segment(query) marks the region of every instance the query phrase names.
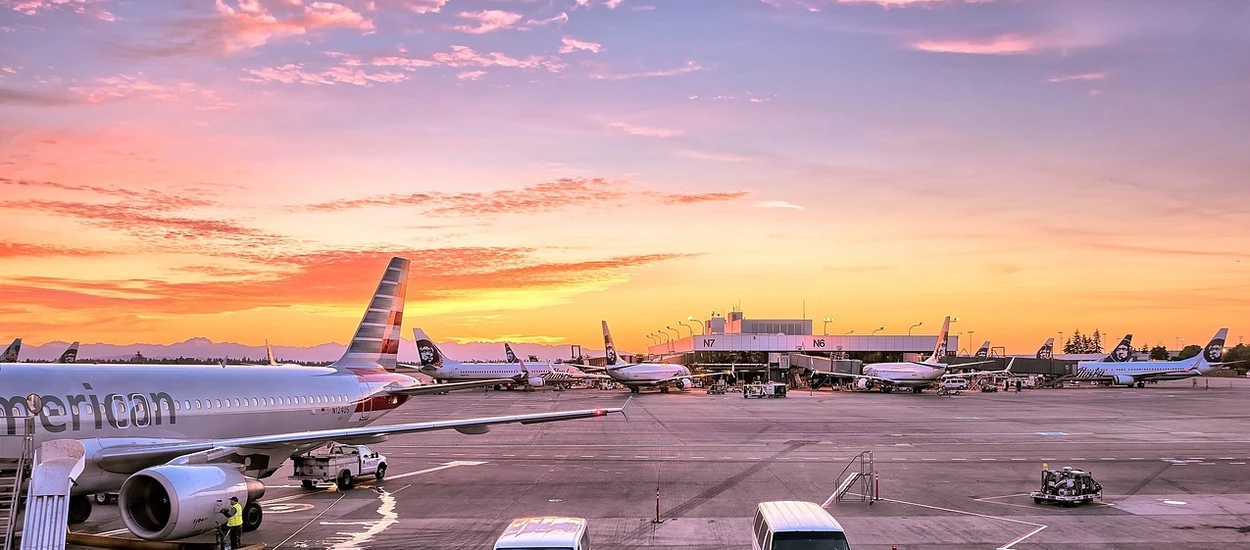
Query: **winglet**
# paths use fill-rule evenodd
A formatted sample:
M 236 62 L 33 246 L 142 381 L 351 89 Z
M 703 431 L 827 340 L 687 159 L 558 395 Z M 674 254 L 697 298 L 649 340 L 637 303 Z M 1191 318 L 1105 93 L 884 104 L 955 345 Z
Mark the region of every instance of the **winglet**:
M 266 339 L 265 341 L 268 363 L 270 366 L 274 366 L 278 365 L 275 359 L 272 349 L 268 340 Z

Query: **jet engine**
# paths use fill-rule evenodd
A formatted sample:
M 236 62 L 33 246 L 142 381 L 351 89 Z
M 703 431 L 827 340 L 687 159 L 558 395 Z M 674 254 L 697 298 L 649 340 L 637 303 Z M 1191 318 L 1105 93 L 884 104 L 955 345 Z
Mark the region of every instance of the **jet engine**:
M 534 376 L 529 378 L 528 378 L 527 382 L 529 386 L 537 388 L 538 387 L 543 387 L 546 381 L 541 377 Z
M 680 389 L 684 390 L 688 390 L 693 387 L 693 382 L 687 378 L 682 378 L 678 383 Z
M 867 379 L 860 378 L 856 380 L 855 385 L 857 389 L 864 390 L 868 390 L 872 389 L 872 381 Z
M 208 465 L 161 465 L 142 470 L 130 476 L 122 485 L 119 496 L 119 507 L 124 523 L 130 531 L 141 538 L 149 540 L 168 540 L 184 538 L 210 531 L 227 520 L 219 511 L 228 506 L 230 497 L 236 497 L 245 505 L 259 499 L 265 492 L 264 484 L 258 480 L 246 477 L 230 466 Z
M 1132 376 L 1124 375 L 1114 375 L 1114 383 L 1118 385 L 1122 385 L 1129 386 L 1133 385 L 1135 382 Z

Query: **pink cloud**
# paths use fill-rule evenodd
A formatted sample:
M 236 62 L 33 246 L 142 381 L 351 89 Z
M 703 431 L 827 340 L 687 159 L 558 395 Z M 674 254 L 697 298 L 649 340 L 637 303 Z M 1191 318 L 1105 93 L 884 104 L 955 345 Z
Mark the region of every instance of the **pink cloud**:
M 590 78 L 601 80 L 621 80 L 637 78 L 655 77 L 674 76 L 704 70 L 704 68 L 695 61 L 687 61 L 684 65 L 671 69 L 660 70 L 630 73 L 600 73 L 592 74 Z
M 117 20 L 116 16 L 102 7 L 103 0 L 0 0 L 0 6 L 5 6 L 24 15 L 32 16 L 45 12 L 61 9 L 67 9 L 79 14 L 86 14 L 89 10 L 96 19 L 111 22 Z
M 1077 81 L 1090 81 L 1105 80 L 1108 76 L 1108 72 L 1104 71 L 1097 72 L 1069 75 L 1052 77 L 1046 81 L 1052 83 L 1057 83 Z
M 448 0 L 380 0 L 384 7 L 394 6 L 407 11 L 418 14 L 437 13 L 448 3 Z
M 366 87 L 379 83 L 397 83 L 408 79 L 409 75 L 403 72 L 391 71 L 370 72 L 361 68 L 342 64 L 319 70 L 308 70 L 303 64 L 290 63 L 279 66 L 245 70 L 251 77 L 243 80 L 254 82 L 275 82 L 288 84 L 297 83 L 313 85 L 326 85 L 347 84 Z
M 235 106 L 235 103 L 224 101 L 216 91 L 199 89 L 194 82 L 179 82 L 167 84 L 154 83 L 144 77 L 123 74 L 95 79 L 90 85 L 71 87 L 69 91 L 80 96 L 86 103 L 97 104 L 115 100 L 138 98 L 165 102 L 188 101 L 197 104 L 196 108 L 202 110 L 218 109 Z
M 938 40 L 931 40 L 912 43 L 910 47 L 916 50 L 937 53 L 950 53 L 980 55 L 1009 55 L 1030 53 L 1043 48 L 1044 44 L 1036 38 L 1009 34 L 994 37 L 988 40 L 968 39 Z
M 531 19 L 526 21 L 526 24 L 531 25 L 543 26 L 550 24 L 563 24 L 569 21 L 568 13 L 562 12 L 560 14 L 546 19 Z
M 482 34 L 502 30 L 516 28 L 516 24 L 521 20 L 522 16 L 518 13 L 499 10 L 483 10 L 475 12 L 459 12 L 458 17 L 476 22 L 476 25 L 461 25 L 453 26 L 452 30 L 473 34 Z
M 595 42 L 583 41 L 565 35 L 561 40 L 562 45 L 559 50 L 560 53 L 571 53 L 578 50 L 583 50 L 598 53 L 602 50 L 601 44 Z
M 664 138 L 684 135 L 684 131 L 673 129 L 669 129 L 629 124 L 625 122 L 611 122 L 606 124 L 610 128 L 619 130 L 630 135 L 652 137 L 660 137 Z
M 700 160 L 704 160 L 724 162 L 744 162 L 757 160 L 753 157 L 717 151 L 697 150 L 678 150 L 677 155 L 688 158 Z
M 551 72 L 557 72 L 563 68 L 558 58 L 537 56 L 532 55 L 525 58 L 515 58 L 499 52 L 492 52 L 485 54 L 479 53 L 467 46 L 453 45 L 449 52 L 439 52 L 432 55 L 433 62 L 447 66 L 456 68 L 471 67 L 487 67 L 494 66 L 529 69 L 542 67 Z
M 472 81 L 477 80 L 482 77 L 486 75 L 486 71 L 477 70 L 472 71 L 467 71 L 461 72 L 457 74 L 457 78 L 461 80 L 467 80 Z
M 257 0 L 238 0 L 235 7 L 228 6 L 224 0 L 216 0 L 217 17 L 204 32 L 218 43 L 224 53 L 231 53 L 264 45 L 273 39 L 302 35 L 314 30 L 329 29 L 345 29 L 371 31 L 375 28 L 373 23 L 361 14 L 341 4 L 329 2 L 315 2 L 305 5 L 299 0 L 290 0 L 283 8 L 282 13 L 276 15 L 268 10 Z

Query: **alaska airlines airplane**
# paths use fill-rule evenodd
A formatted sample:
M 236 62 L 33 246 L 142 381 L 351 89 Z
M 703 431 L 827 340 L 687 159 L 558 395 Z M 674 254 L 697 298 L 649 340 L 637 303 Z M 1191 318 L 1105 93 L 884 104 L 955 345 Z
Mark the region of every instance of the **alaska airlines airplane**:
M 1078 380 L 1093 380 L 1106 382 L 1110 385 L 1116 385 L 1144 387 L 1146 383 L 1167 380 L 1179 380 L 1204 375 L 1225 363 L 1221 362 L 1228 329 L 1222 327 L 1197 357 L 1176 361 L 1083 361 L 1078 363 L 1071 378 Z
M 79 347 L 79 342 L 75 341 L 62 353 L 57 362 L 60 363 L 76 363 Z
M 53 369 L 31 364 L 0 364 L 0 412 L 7 434 L 16 434 L 31 412 L 36 446 L 55 440 L 61 453 L 84 456 L 85 466 L 75 479 L 70 502 L 71 523 L 85 521 L 91 512 L 90 493 L 119 492 L 119 509 L 126 527 L 139 538 L 151 540 L 181 539 L 213 530 L 219 502 L 234 496 L 244 503 L 244 529 L 255 530 L 262 520 L 263 479 L 273 475 L 289 457 L 331 442 L 368 444 L 395 435 L 453 428 L 464 434 L 486 434 L 490 425 L 510 423 L 526 424 L 604 416 L 621 408 L 571 411 L 374 426 L 376 422 L 415 395 L 482 386 L 477 382 L 455 385 L 421 386 L 413 378 L 394 372 L 410 261 L 392 258 L 343 357 L 328 367 L 280 366 L 73 364 Z
M 975 353 L 974 356 L 976 358 L 988 358 L 990 350 L 990 341 L 986 340 L 981 346 Z
M 525 365 L 513 351 L 509 343 L 505 343 L 506 361 L 511 364 L 518 364 L 529 373 L 545 380 L 547 384 L 564 385 L 589 380 L 610 380 L 609 375 L 589 374 L 574 366 L 550 363 L 542 364 Z
M 998 371 L 975 371 L 966 373 L 948 374 L 947 370 L 953 367 L 940 361 L 947 353 L 950 320 L 948 315 L 944 321 L 932 355 L 920 362 L 893 362 L 864 365 L 862 375 L 847 374 L 841 376 L 848 376 L 857 379 L 862 388 L 871 390 L 873 385 L 879 385 L 882 393 L 889 393 L 895 388 L 909 388 L 915 393 L 921 393 L 923 389 L 943 378 L 962 377 L 969 377 L 990 374 L 1002 374 L 1010 371 L 1010 365 L 1005 369 Z M 955 365 L 955 369 L 982 364 L 992 363 L 994 361 L 980 361 Z
M 1053 352 L 1054 338 L 1049 338 L 1038 350 L 1035 356 L 1036 359 L 1045 360 L 1053 359 Z
M 449 358 L 440 350 L 435 342 L 420 328 L 414 328 L 413 333 L 420 363 L 417 370 L 441 383 L 460 381 L 471 381 L 494 380 L 493 387 L 497 390 L 528 384 L 535 387 L 542 387 L 544 380 L 536 376 L 529 376 L 524 368 L 515 363 L 463 363 Z
M 21 338 L 16 338 L 6 349 L 3 354 L 0 354 L 0 363 L 18 363 L 21 346 Z
M 676 364 L 640 363 L 632 364 L 618 363 L 618 355 L 606 321 L 601 321 L 605 345 L 606 362 L 605 373 L 616 382 L 629 388 L 632 393 L 639 393 L 643 387 L 656 387 L 662 393 L 668 393 L 670 388 L 687 390 L 693 387 L 693 378 L 698 378 L 727 375 L 721 372 L 698 374 L 692 374 L 687 366 Z

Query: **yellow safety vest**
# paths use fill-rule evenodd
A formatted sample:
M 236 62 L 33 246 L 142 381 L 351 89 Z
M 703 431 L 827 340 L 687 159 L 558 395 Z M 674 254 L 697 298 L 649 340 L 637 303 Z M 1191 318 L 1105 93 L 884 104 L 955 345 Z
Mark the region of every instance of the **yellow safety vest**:
M 243 524 L 242 511 L 242 505 L 236 503 L 232 505 L 235 514 L 228 518 L 226 525 L 229 527 L 241 526 Z

